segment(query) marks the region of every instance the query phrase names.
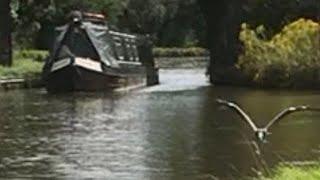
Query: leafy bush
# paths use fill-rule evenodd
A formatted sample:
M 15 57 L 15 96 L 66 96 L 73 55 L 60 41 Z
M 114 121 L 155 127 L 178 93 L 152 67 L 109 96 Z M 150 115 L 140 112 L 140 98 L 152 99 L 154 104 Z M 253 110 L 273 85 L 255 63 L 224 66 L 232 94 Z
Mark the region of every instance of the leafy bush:
M 11 67 L 6 67 L 0 66 L 0 79 L 15 78 L 29 78 L 40 77 L 42 70 L 44 59 L 47 57 L 48 53 L 47 51 L 33 50 L 20 50 L 22 51 L 18 51 L 14 52 L 13 61 L 13 63 Z
M 316 84 L 320 88 L 320 24 L 307 19 L 300 19 L 284 27 L 283 30 L 270 39 L 264 38 L 265 31 L 262 25 L 255 30 L 250 29 L 247 24 L 242 24 L 242 30 L 240 34 L 240 39 L 242 42 L 244 47 L 244 51 L 242 55 L 240 55 L 237 66 L 252 82 L 261 86 L 278 87 L 296 87 L 305 86 L 315 87 Z
M 318 180 L 320 177 L 320 167 L 317 165 L 313 166 L 309 166 L 305 167 L 304 166 L 300 167 L 301 166 L 296 167 L 292 165 L 279 165 L 281 166 L 277 167 L 272 176 L 273 177 L 263 177 L 258 179 L 265 180 L 300 180 L 304 179 L 309 180 Z
M 184 48 L 178 48 L 174 47 L 172 48 L 155 48 L 153 49 L 153 53 L 155 57 L 183 57 L 200 56 L 209 56 L 209 51 L 203 48 L 198 47 Z
M 33 78 L 41 75 L 43 63 L 38 62 L 27 59 L 21 59 L 19 60 L 15 60 L 12 67 L 6 67 L 0 66 L 0 77 L 1 79 L 14 78 Z
M 22 50 L 14 52 L 14 59 L 28 59 L 40 62 L 44 62 L 45 58 L 49 55 L 48 52 L 49 51 L 35 50 Z

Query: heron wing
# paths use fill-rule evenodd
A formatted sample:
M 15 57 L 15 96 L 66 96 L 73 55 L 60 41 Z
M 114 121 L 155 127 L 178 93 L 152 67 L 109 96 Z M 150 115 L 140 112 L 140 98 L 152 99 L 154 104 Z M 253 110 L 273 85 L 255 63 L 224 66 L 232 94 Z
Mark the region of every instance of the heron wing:
M 235 103 L 220 99 L 216 99 L 217 103 L 221 104 L 234 110 L 248 123 L 253 130 L 254 131 L 256 132 L 258 129 L 252 120 L 246 112 L 245 112 Z
M 316 108 L 307 106 L 297 106 L 295 107 L 290 107 L 285 109 L 279 113 L 267 124 L 266 129 L 273 127 L 271 126 L 278 122 L 285 117 L 293 113 L 305 111 L 320 111 L 320 108 Z

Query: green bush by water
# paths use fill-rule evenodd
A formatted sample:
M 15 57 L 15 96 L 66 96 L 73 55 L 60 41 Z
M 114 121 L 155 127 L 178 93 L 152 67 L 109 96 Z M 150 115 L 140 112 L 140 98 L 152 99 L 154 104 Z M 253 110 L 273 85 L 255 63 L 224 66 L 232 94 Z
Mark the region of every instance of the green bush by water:
M 17 78 L 36 78 L 40 77 L 42 70 L 42 68 L 44 63 L 44 59 L 47 57 L 48 53 L 47 51 L 31 50 L 23 50 L 21 51 L 17 51 L 13 53 L 13 63 L 11 67 L 6 67 L 0 66 L 0 79 Z
M 260 180 L 319 180 L 320 178 L 320 166 L 312 167 L 303 167 L 285 166 L 279 166 L 274 172 L 274 174 L 270 177 L 264 177 L 258 179 Z
M 262 25 L 255 30 L 250 29 L 246 24 L 242 24 L 242 30 L 240 34 L 240 39 L 244 47 L 244 52 L 239 58 L 237 66 L 253 83 L 263 87 L 307 87 L 320 87 L 320 24 L 307 19 L 300 19 L 284 27 L 282 31 L 277 34 L 272 38 L 268 40 L 264 37 L 265 30 Z
M 29 59 L 20 59 L 18 60 L 14 60 L 13 63 L 12 67 L 6 67 L 0 66 L 0 79 L 19 78 L 33 78 L 40 77 L 42 70 L 43 63 L 35 61 L 33 61 Z
M 48 51 L 40 50 L 36 50 L 33 49 L 29 50 L 23 50 L 15 51 L 13 54 L 13 59 L 29 59 L 34 61 L 43 62 L 44 62 L 46 57 L 49 55 Z

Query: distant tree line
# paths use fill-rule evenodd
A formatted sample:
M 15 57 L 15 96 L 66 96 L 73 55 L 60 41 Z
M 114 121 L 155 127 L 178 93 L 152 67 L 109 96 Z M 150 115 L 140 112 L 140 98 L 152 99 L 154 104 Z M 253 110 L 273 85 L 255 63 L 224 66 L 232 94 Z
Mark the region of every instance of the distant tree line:
M 160 46 L 202 46 L 205 38 L 205 24 L 200 9 L 195 0 L 89 0 L 12 0 L 15 23 L 15 29 L 14 36 L 16 44 L 24 47 L 39 48 L 47 49 L 52 41 L 54 27 L 66 23 L 66 16 L 73 10 L 101 13 L 107 16 L 107 19 L 114 28 L 116 27 L 123 31 L 138 33 L 149 34 L 153 37 L 156 44 Z
M 286 25 L 300 18 L 304 18 L 309 19 L 316 21 L 320 21 L 320 0 L 246 0 L 244 7 L 244 16 L 246 17 L 245 22 L 250 24 L 253 26 L 264 25 L 270 33 L 270 35 L 277 33 Z
M 53 40 L 54 27 L 62 24 L 66 22 L 66 18 L 70 11 L 77 10 L 102 13 L 106 15 L 110 23 L 122 30 L 135 33 L 148 33 L 153 37 L 156 45 L 170 47 L 177 46 L 181 47 L 200 46 L 206 46 L 216 50 L 211 52 L 216 54 L 216 59 L 223 59 L 226 64 L 233 62 L 239 49 L 237 44 L 238 32 L 240 28 L 239 23 L 246 22 L 254 26 L 264 24 L 270 34 L 277 32 L 283 26 L 296 18 L 301 16 L 314 19 L 320 19 L 320 4 L 319 0 L 231 0 L 223 1 L 201 0 L 89 0 L 11 0 L 11 9 L 14 48 L 34 48 L 45 49 L 49 48 Z M 10 3 L 10 0 L 1 0 L 0 14 L 9 7 L 1 4 Z M 6 31 L 2 25 L 0 35 Z M 7 23 L 4 19 L 0 23 Z M 6 18 L 6 16 L 1 16 L 1 18 Z
M 15 29 L 14 37 L 17 44 L 24 46 L 28 46 L 40 48 L 47 48 L 50 43 L 54 26 L 65 23 L 67 14 L 73 10 L 77 10 L 102 13 L 106 15 L 111 23 L 122 30 L 138 33 L 147 33 L 153 36 L 157 46 L 203 46 L 206 44 L 205 35 L 207 28 L 200 8 L 198 2 L 207 0 L 104 0 L 11 0 Z M 264 24 L 270 29 L 270 32 L 278 30 L 285 24 L 298 16 L 306 16 L 312 18 L 319 18 L 320 4 L 319 0 L 229 0 L 222 3 L 218 2 L 212 2 L 210 7 L 212 15 L 210 19 L 219 26 L 217 18 L 222 16 L 222 21 L 237 21 L 237 19 L 248 22 L 255 25 Z M 225 7 L 221 8 L 220 4 L 225 4 Z

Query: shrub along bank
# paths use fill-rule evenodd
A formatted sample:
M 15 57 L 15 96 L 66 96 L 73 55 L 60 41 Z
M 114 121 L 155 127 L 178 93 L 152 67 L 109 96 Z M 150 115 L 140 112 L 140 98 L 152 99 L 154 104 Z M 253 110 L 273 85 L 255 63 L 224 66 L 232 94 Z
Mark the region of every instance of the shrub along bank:
M 41 73 L 45 58 L 48 56 L 48 51 L 34 50 L 30 50 L 25 50 L 15 51 L 13 55 L 13 63 L 12 67 L 6 67 L 0 66 L 0 79 L 21 78 L 39 78 Z M 183 64 L 186 60 L 186 64 L 192 62 L 200 61 L 199 58 L 191 59 L 185 57 L 208 57 L 209 55 L 207 50 L 199 47 L 181 48 L 162 48 L 158 47 L 153 49 L 154 55 L 158 63 L 164 64 L 168 66 L 176 66 L 177 59 L 179 62 L 177 63 Z
M 242 25 L 242 30 L 240 34 L 240 39 L 243 44 L 243 52 L 239 59 L 237 67 L 240 71 L 251 83 L 260 87 L 289 87 L 298 88 L 302 87 L 307 88 L 320 88 L 320 24 L 307 19 L 300 19 L 284 27 L 283 30 L 270 39 L 266 39 L 263 25 L 254 30 L 249 27 L 245 24 Z
M 10 67 L 6 67 L 0 66 L 0 79 L 14 79 L 18 78 L 29 79 L 40 78 L 41 73 L 44 61 L 44 60 L 48 54 L 47 51 L 31 50 L 23 50 L 19 51 L 15 51 L 13 55 L 13 65 Z
M 272 176 L 268 177 L 257 178 L 260 180 L 319 180 L 320 178 L 320 166 L 305 167 L 285 166 L 279 166 L 274 172 Z

